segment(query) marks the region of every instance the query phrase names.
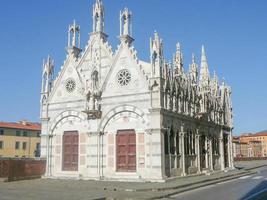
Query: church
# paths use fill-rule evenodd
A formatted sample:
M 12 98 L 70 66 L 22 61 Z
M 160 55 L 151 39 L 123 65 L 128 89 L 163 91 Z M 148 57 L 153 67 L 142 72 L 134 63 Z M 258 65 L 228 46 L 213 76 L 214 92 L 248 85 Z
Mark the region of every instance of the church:
M 179 42 L 176 47 L 172 62 L 166 62 L 164 55 L 163 41 L 156 31 L 150 39 L 150 58 L 146 61 L 140 60 L 133 45 L 134 41 L 132 33 L 132 12 L 126 8 L 119 13 L 120 21 L 119 45 L 114 51 L 108 41 L 108 36 L 105 32 L 104 21 L 105 16 L 103 1 L 96 0 L 92 10 L 93 26 L 87 45 L 82 49 L 80 45 L 80 26 L 75 22 L 69 26 L 68 35 L 67 56 L 58 74 L 54 75 L 54 60 L 50 57 L 44 60 L 42 78 L 41 105 L 40 109 L 42 126 L 41 143 L 41 157 L 46 159 L 46 178 L 68 178 L 90 180 L 147 181 L 160 182 L 173 177 L 212 173 L 218 171 L 233 169 L 232 142 L 233 119 L 231 97 L 231 89 L 224 80 L 220 82 L 216 74 L 210 75 L 204 47 L 202 45 L 200 67 L 193 54 L 191 63 L 187 71 L 184 66 L 183 55 Z

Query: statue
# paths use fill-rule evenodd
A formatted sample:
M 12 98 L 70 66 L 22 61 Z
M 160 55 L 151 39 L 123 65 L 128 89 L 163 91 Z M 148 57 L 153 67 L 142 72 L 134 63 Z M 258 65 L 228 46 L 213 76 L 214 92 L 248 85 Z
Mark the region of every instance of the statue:
M 123 17 L 124 23 L 124 33 L 122 34 L 127 35 L 128 35 L 128 20 L 126 16 Z
M 101 27 L 100 18 L 98 14 L 96 14 L 96 31 L 101 31 Z
M 95 70 L 92 74 L 91 78 L 92 76 L 92 89 L 93 91 L 97 91 L 99 86 L 99 83 L 98 72 Z

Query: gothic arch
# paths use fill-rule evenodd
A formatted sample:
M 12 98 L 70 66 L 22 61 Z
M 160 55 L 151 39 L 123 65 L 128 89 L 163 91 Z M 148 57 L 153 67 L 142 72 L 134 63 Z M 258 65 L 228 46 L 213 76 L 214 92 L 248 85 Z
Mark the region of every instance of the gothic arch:
M 77 111 L 69 110 L 70 111 L 65 111 L 59 114 L 53 121 L 51 126 L 49 130 L 49 133 L 52 135 L 54 131 L 57 127 L 59 124 L 63 124 L 65 119 L 65 121 L 68 121 L 68 118 L 78 119 L 80 121 L 86 121 L 87 119 L 86 115 L 83 113 Z
M 124 104 L 126 105 L 121 105 L 113 108 L 105 115 L 101 121 L 98 129 L 99 131 L 104 132 L 105 129 L 110 120 L 112 120 L 115 116 L 120 114 L 123 113 L 128 112 L 133 113 L 142 119 L 142 123 L 147 127 L 149 126 L 149 123 L 144 112 L 138 108 L 134 106 Z

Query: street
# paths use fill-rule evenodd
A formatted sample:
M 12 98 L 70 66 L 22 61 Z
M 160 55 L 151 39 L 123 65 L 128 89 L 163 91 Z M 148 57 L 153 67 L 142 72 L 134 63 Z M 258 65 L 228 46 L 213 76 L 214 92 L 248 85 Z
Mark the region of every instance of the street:
M 258 169 L 258 174 L 247 176 L 241 177 L 235 180 L 219 183 L 212 186 L 209 186 L 186 192 L 172 196 L 168 199 L 175 199 L 180 200 L 184 199 L 189 200 L 197 200 L 195 199 L 202 200 L 256 200 L 254 199 L 267 200 L 267 167 Z
M 0 200 L 14 200 L 19 198 L 21 200 L 48 200 L 46 199 L 55 200 L 61 199 L 68 200 L 79 200 L 114 199 L 118 200 L 123 199 L 159 199 L 164 197 L 168 200 L 174 199 L 197 200 L 245 200 L 258 199 L 267 200 L 267 166 L 264 167 L 265 161 L 261 162 L 239 163 L 235 166 L 242 168 L 245 164 L 247 169 L 253 168 L 253 171 L 243 170 L 245 171 L 230 171 L 222 173 L 213 174 L 209 176 L 198 176 L 182 178 L 179 178 L 162 183 L 138 182 L 95 181 L 89 180 L 38 179 L 9 182 L 0 182 Z M 189 192 L 177 193 L 180 191 L 187 191 Z M 223 180 L 229 180 L 224 183 Z M 241 176 L 243 172 L 245 175 Z M 190 189 L 192 188 L 199 188 L 197 189 Z

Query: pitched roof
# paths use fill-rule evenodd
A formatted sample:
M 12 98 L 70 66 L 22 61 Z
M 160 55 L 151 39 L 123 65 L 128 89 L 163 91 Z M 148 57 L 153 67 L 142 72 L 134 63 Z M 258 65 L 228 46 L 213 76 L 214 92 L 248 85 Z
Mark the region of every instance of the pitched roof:
M 7 128 L 14 129 L 31 130 L 40 131 L 41 129 L 41 124 L 39 123 L 35 123 L 23 121 L 17 123 L 13 122 L 0 122 L 0 128 Z
M 267 136 L 267 131 L 263 132 L 259 132 L 254 135 L 256 136 Z

